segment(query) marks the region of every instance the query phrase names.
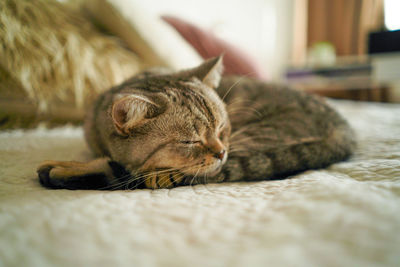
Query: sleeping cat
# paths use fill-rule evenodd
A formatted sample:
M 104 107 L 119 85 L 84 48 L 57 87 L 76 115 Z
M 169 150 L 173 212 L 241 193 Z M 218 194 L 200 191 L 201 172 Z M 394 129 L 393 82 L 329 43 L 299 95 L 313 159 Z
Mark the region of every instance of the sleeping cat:
M 85 136 L 90 148 L 98 158 L 88 163 L 47 161 L 38 166 L 38 174 L 41 184 L 50 188 L 85 189 L 102 189 L 169 188 L 200 183 L 265 180 L 282 178 L 305 170 L 321 168 L 345 159 L 351 155 L 355 143 L 353 133 L 346 121 L 319 97 L 282 87 L 270 85 L 259 81 L 243 77 L 233 77 L 221 78 L 223 65 L 221 56 L 206 61 L 198 67 L 176 73 L 151 71 L 143 73 L 104 93 L 97 100 L 85 121 Z

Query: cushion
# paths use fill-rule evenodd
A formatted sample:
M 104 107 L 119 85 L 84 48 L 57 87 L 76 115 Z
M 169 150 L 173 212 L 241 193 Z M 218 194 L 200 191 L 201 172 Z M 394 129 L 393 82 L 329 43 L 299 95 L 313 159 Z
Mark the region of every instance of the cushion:
M 266 80 L 266 75 L 265 73 L 253 58 L 240 49 L 225 41 L 220 39 L 211 33 L 203 30 L 196 26 L 181 19 L 171 16 L 163 16 L 162 18 L 176 29 L 183 37 L 188 42 L 192 45 L 201 56 L 205 59 L 223 54 L 224 54 L 224 58 L 225 74 L 230 74 L 243 75 L 256 78 L 263 80 Z
M 6 120 L 10 121 L 20 117 L 33 116 L 37 113 L 45 114 L 64 113 L 58 112 L 60 103 L 68 107 L 75 108 L 75 104 L 82 110 L 85 103 L 89 101 L 99 93 L 135 74 L 140 70 L 140 61 L 133 52 L 126 49 L 114 38 L 102 34 L 80 10 L 72 4 L 64 2 L 40 0 L 34 1 L 7 0 L 0 3 L 0 124 Z M 30 105 L 29 112 L 24 109 L 25 105 Z M 9 109 L 3 106 L 8 105 Z

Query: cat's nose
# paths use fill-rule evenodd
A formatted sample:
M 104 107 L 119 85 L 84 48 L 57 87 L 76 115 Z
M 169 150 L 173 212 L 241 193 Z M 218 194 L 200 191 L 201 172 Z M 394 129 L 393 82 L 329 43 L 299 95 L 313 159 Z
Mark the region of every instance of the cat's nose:
M 226 152 L 224 149 L 214 154 L 214 157 L 221 160 L 221 162 L 224 158 Z

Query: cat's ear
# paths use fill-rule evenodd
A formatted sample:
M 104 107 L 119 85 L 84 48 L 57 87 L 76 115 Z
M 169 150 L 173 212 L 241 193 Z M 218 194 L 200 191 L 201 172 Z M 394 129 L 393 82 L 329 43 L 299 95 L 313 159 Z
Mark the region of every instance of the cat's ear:
M 144 123 L 150 119 L 155 117 L 160 114 L 166 109 L 163 103 L 157 103 L 154 100 L 142 95 L 137 95 L 133 94 L 131 95 L 122 95 L 118 96 L 113 105 L 111 114 L 115 126 L 117 130 L 120 134 L 127 135 L 135 127 Z
M 185 76 L 186 77 L 196 77 L 202 81 L 203 83 L 212 88 L 217 88 L 220 82 L 223 70 L 223 55 L 220 55 L 220 56 L 209 59 L 204 62 L 199 66 L 182 72 L 181 75 Z

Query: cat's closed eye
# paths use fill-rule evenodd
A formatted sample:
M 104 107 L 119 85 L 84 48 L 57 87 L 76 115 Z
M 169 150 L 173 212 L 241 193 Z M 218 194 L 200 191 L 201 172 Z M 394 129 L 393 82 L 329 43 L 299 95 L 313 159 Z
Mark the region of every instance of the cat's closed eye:
M 229 129 L 225 127 L 226 128 L 222 128 L 219 132 L 217 136 L 220 140 L 221 140 L 225 139 L 228 135 L 229 133 Z
M 189 140 L 184 140 L 179 142 L 182 144 L 189 145 L 197 144 L 201 144 L 202 142 L 199 140 L 193 140 L 195 141 Z

